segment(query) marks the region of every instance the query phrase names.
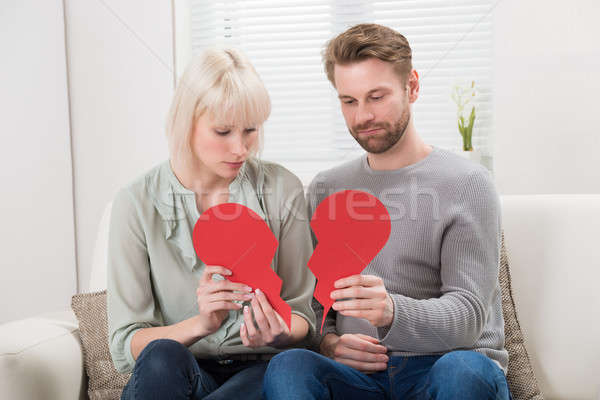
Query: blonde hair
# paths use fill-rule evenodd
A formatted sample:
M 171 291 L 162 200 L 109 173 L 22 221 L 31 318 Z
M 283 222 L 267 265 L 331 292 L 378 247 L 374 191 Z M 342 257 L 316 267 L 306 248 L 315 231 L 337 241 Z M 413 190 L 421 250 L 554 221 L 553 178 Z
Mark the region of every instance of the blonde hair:
M 335 88 L 335 79 L 334 72 L 335 64 L 344 65 L 365 60 L 369 58 L 375 58 L 393 64 L 394 69 L 404 83 L 412 69 L 412 51 L 408 42 L 404 36 L 392 29 L 378 24 L 360 24 L 350 28 L 329 41 L 326 45 L 322 55 L 327 77 Z
M 190 143 L 195 121 L 207 111 L 211 117 L 220 123 L 245 127 L 257 127 L 259 135 L 257 152 L 262 149 L 263 135 L 262 125 L 270 115 L 271 105 L 267 90 L 251 63 L 238 49 L 209 49 L 194 57 L 185 70 L 179 81 L 173 97 L 167 119 L 166 132 L 171 159 L 187 162 L 192 154 Z

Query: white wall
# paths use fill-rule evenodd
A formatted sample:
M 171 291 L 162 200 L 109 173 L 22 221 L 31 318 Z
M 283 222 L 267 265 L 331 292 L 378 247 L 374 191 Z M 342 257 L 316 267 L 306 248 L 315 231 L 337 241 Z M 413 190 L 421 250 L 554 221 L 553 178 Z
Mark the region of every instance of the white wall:
M 538 0 L 520 1 L 503 0 L 499 2 L 494 12 L 495 46 L 494 68 L 495 124 L 495 175 L 500 192 L 504 194 L 581 193 L 600 193 L 600 113 L 597 108 L 600 91 L 600 47 L 597 40 L 600 36 L 600 4 L 597 0 L 551 1 Z
M 66 0 L 66 9 L 68 60 L 71 91 L 75 201 L 79 279 L 82 291 L 87 291 L 97 227 L 105 206 L 119 189 L 157 163 L 168 157 L 167 144 L 164 134 L 164 125 L 173 90 L 172 10 L 170 1 Z
M 76 290 L 73 205 L 67 79 L 64 34 L 63 6 L 60 0 L 47 1 L 25 0 L 1 0 L 0 5 L 0 112 L 2 124 L 0 154 L 1 209 L 0 238 L 0 323 L 45 312 L 68 308 L 71 296 Z

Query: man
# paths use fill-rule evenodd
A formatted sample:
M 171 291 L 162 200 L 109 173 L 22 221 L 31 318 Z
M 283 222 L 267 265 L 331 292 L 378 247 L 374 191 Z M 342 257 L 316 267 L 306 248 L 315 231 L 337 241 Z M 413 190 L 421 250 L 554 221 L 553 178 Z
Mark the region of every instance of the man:
M 322 355 L 306 350 L 290 350 L 272 359 L 264 381 L 264 395 L 270 399 L 383 399 L 387 398 L 444 399 L 509 399 L 510 395 L 505 376 L 509 356 L 505 349 L 500 287 L 498 280 L 500 229 L 499 199 L 487 169 L 444 150 L 425 144 L 416 132 L 410 107 L 419 96 L 419 75 L 412 68 L 410 47 L 404 36 L 387 27 L 371 24 L 361 24 L 347 30 L 328 43 L 323 57 L 327 76 L 337 91 L 345 121 L 351 134 L 366 152 L 365 156 L 319 174 L 310 185 L 308 195 L 311 213 L 326 196 L 341 190 L 356 189 L 369 191 L 385 205 L 391 217 L 391 233 L 387 243 L 361 274 L 337 280 L 331 297 L 336 301 L 326 319 L 319 345 Z

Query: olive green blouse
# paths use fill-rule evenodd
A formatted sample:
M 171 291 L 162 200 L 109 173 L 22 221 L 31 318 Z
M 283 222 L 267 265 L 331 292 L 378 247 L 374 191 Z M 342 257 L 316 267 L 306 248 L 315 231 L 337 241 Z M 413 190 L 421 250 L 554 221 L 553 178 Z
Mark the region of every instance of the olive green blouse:
M 173 173 L 169 161 L 165 161 L 117 193 L 112 206 L 109 236 L 107 298 L 110 352 L 116 369 L 121 372 L 131 371 L 135 364 L 130 348 L 132 337 L 137 330 L 148 327 L 171 325 L 198 314 L 196 289 L 205 264 L 197 258 L 192 241 L 192 232 L 199 215 L 194 192 L 185 188 Z M 313 251 L 302 184 L 296 176 L 279 165 L 262 161 L 248 160 L 229 188 L 229 201 L 245 205 L 264 218 L 279 243 L 271 267 L 283 279 L 281 297 L 292 307 L 292 313 L 302 316 L 309 324 L 309 336 L 314 331 L 315 317 L 311 307 L 315 278 L 307 267 L 307 261 Z M 281 350 L 269 347 L 253 349 L 243 346 L 238 330 L 243 319 L 241 311 L 231 311 L 219 330 L 188 347 L 197 358 L 222 358 L 229 354 L 252 353 L 275 353 Z

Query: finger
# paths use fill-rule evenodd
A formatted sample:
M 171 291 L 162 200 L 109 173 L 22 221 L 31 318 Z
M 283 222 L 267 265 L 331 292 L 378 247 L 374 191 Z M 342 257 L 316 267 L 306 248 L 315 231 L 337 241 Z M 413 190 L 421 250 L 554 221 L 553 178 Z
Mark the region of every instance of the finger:
M 354 335 L 343 335 L 340 339 L 342 346 L 346 346 L 359 351 L 374 353 L 387 353 L 387 348 L 382 345 L 373 343 L 372 341 L 364 339 L 360 336 Z
M 359 298 L 370 298 L 369 294 L 373 295 L 371 291 L 364 287 L 360 286 L 352 286 L 346 288 L 335 290 L 331 292 L 330 297 L 332 299 L 338 299 Z
M 247 332 L 249 339 L 253 339 L 257 334 L 257 331 L 251 316 L 250 310 L 248 306 L 244 306 L 243 314 L 244 316 L 244 325 L 246 326 Z
M 366 340 L 377 345 L 380 345 L 380 340 L 371 336 L 363 334 L 357 333 L 359 334 L 354 334 L 357 336 L 362 339 Z
M 387 363 L 389 358 L 386 354 L 366 352 L 367 351 L 356 350 L 349 347 L 342 346 L 338 346 L 334 351 L 334 357 L 343 358 L 361 362 L 378 363 Z
M 335 311 L 352 310 L 373 310 L 377 305 L 381 303 L 381 300 L 363 299 L 355 299 L 353 300 L 347 300 L 341 301 L 339 300 L 333 303 L 332 307 Z
M 342 288 L 352 286 L 364 286 L 368 287 L 375 286 L 382 284 L 382 280 L 380 277 L 373 275 L 364 275 L 359 274 L 339 279 L 334 282 L 334 288 Z
M 270 329 L 269 323 L 256 296 L 251 300 L 252 311 L 254 315 L 255 320 L 259 330 L 263 333 L 268 333 Z
M 277 314 L 270 304 L 264 293 L 258 289 L 254 292 L 256 293 L 256 297 L 267 320 L 269 327 L 273 330 L 281 330 L 281 325 L 277 318 Z
M 373 314 L 373 310 L 342 310 L 344 311 L 339 311 L 340 314 L 344 316 L 348 316 L 357 318 L 361 318 L 369 320 L 369 319 Z
M 242 323 L 240 327 L 240 336 L 242 340 L 243 345 L 249 347 L 250 347 L 250 342 L 248 336 L 247 330 L 245 324 L 246 323 Z
M 206 293 L 213 293 L 221 291 L 235 291 L 249 293 L 253 290 L 251 287 L 241 283 L 237 283 L 226 280 L 220 281 L 212 281 L 206 285 Z
M 243 306 L 240 304 L 227 301 L 220 301 L 216 302 L 210 302 L 206 304 L 205 308 L 207 312 L 213 312 L 225 310 L 237 310 L 241 308 Z
M 219 274 L 224 276 L 228 276 L 232 275 L 232 271 L 222 266 L 210 265 L 205 266 L 205 267 L 201 277 L 201 281 L 204 283 L 207 283 L 212 280 L 212 275 L 215 274 Z
M 372 372 L 381 371 L 387 369 L 387 363 L 375 363 L 363 362 L 347 359 L 339 358 L 341 359 L 334 358 L 334 360 L 354 368 L 362 372 Z
M 222 291 L 220 292 L 213 293 L 205 298 L 207 302 L 222 301 L 248 301 L 252 299 L 252 295 L 248 293 L 238 293 Z
M 280 315 L 279 313 L 275 312 L 275 314 L 277 318 L 279 324 L 283 329 L 286 333 L 289 333 L 289 328 L 287 324 Z M 291 322 L 290 320 L 290 324 L 291 326 Z

